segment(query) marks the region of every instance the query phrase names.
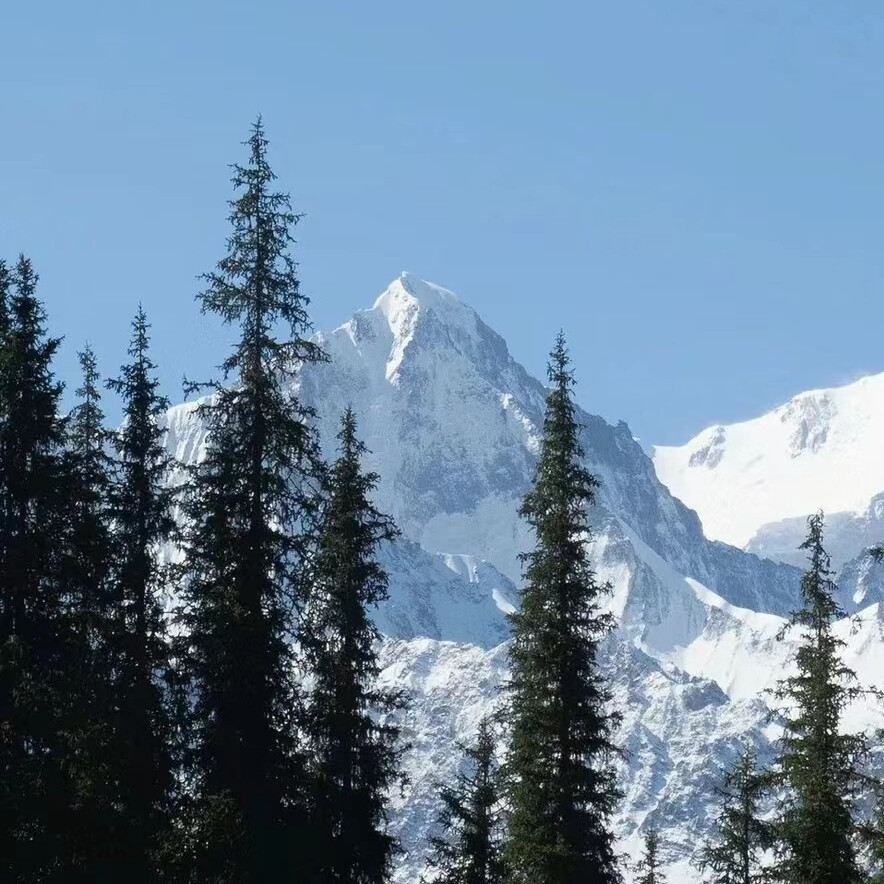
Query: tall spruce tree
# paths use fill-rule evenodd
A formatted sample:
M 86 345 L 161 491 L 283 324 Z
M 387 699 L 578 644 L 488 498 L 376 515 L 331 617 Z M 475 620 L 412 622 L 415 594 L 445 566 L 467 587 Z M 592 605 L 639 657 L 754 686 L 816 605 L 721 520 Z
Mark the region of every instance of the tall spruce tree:
M 399 777 L 399 728 L 382 718 L 403 706 L 401 695 L 377 687 L 380 669 L 376 649 L 380 636 L 368 612 L 387 598 L 387 575 L 375 557 L 379 546 L 398 535 L 392 520 L 375 509 L 370 498 L 377 485 L 378 475 L 361 470 L 365 447 L 357 438 L 356 418 L 349 408 L 343 416 L 339 435 L 339 457 L 330 469 L 317 553 L 307 655 L 314 683 L 310 721 L 314 750 L 314 802 L 316 881 L 322 884 L 381 884 L 389 879 L 397 843 L 387 830 L 387 793 Z
M 116 859 L 121 821 L 119 759 L 127 747 L 114 742 L 117 708 L 114 686 L 115 668 L 114 603 L 111 587 L 111 571 L 115 552 L 109 512 L 109 499 L 114 465 L 109 453 L 110 434 L 105 427 L 96 357 L 88 346 L 78 354 L 83 380 L 76 393 L 79 400 L 68 421 L 67 460 L 67 482 L 63 490 L 65 497 L 66 529 L 59 539 L 63 548 L 61 579 L 65 595 L 65 612 L 69 624 L 66 663 L 69 680 L 69 719 L 63 730 L 69 742 L 66 754 L 74 785 L 71 807 L 67 813 L 68 849 L 66 879 L 87 882 L 116 881 L 123 870 Z
M 10 325 L 10 299 L 12 291 L 13 279 L 13 275 L 7 263 L 4 259 L 0 258 L 0 345 L 5 349 L 8 334 Z
M 437 822 L 439 832 L 430 838 L 431 852 L 427 862 L 429 875 L 427 880 L 435 884 L 503 884 L 507 879 L 503 855 L 503 819 L 501 786 L 495 758 L 494 739 L 490 720 L 484 717 L 480 722 L 474 746 L 461 746 L 466 762 L 453 784 L 443 786 L 440 792 L 442 807 Z
M 712 884 L 756 884 L 766 879 L 766 873 L 761 864 L 762 852 L 770 846 L 770 827 L 759 818 L 759 803 L 769 785 L 757 767 L 757 757 L 751 746 L 745 745 L 732 768 L 724 772 L 723 781 L 718 790 L 722 803 L 716 822 L 716 836 L 701 847 L 697 864 L 700 870 L 710 872 Z
M 609 708 L 610 695 L 597 665 L 600 642 L 612 627 L 612 618 L 599 607 L 609 588 L 598 581 L 588 559 L 586 544 L 590 534 L 586 508 L 593 502 L 597 481 L 581 462 L 580 430 L 572 397 L 573 376 L 564 338 L 560 333 L 547 370 L 552 388 L 548 395 L 542 447 L 533 489 L 526 496 L 520 511 L 537 536 L 534 550 L 523 555 L 525 582 L 520 611 L 512 616 L 514 634 L 510 652 L 512 674 L 508 692 L 512 735 L 508 761 L 512 806 L 507 855 L 514 884 L 609 884 L 620 880 L 610 820 L 619 797 L 611 762 L 616 751 L 611 736 L 619 716 Z
M 777 862 L 773 872 L 774 880 L 795 884 L 849 884 L 863 880 L 857 860 L 855 801 L 868 782 L 860 769 L 869 749 L 862 734 L 843 734 L 840 728 L 844 709 L 860 692 L 854 672 L 843 663 L 838 652 L 845 643 L 833 634 L 832 623 L 845 615 L 836 602 L 830 560 L 823 546 L 823 515 L 818 513 L 808 520 L 809 534 L 801 548 L 807 551 L 809 564 L 802 580 L 803 607 L 794 613 L 781 635 L 790 630 L 799 630 L 800 640 L 796 655 L 797 674 L 780 681 L 774 695 L 781 704 L 784 724 L 780 755 L 774 769 L 774 782 L 787 790 L 784 805 L 775 823 Z
M 38 278 L 29 260 L 22 256 L 11 273 L 2 273 L 0 365 L 0 724 L 0 876 L 4 881 L 21 882 L 59 879 L 63 871 L 64 833 L 72 788 L 65 768 L 61 733 L 67 704 L 64 656 L 66 625 L 59 575 L 59 542 L 65 522 L 60 491 L 65 485 L 64 424 L 58 409 L 62 386 L 53 375 L 52 362 L 60 341 L 47 335 L 45 311 L 36 294 Z
M 644 848 L 642 856 L 635 866 L 635 884 L 665 884 L 666 880 L 662 870 L 663 864 L 660 854 L 660 840 L 656 829 L 651 829 L 644 835 Z
M 311 525 L 317 510 L 317 489 L 311 479 L 321 470 L 311 411 L 299 400 L 291 375 L 298 365 L 322 359 L 321 349 L 308 340 L 307 300 L 300 291 L 294 262 L 289 253 L 295 216 L 288 195 L 272 191 L 273 173 L 267 160 L 267 144 L 260 118 L 252 128 L 247 165 L 234 165 L 232 180 L 238 194 L 231 202 L 229 252 L 205 278 L 208 288 L 199 296 L 203 310 L 238 328 L 239 340 L 223 365 L 221 386 L 197 409 L 208 429 L 206 455 L 193 471 L 183 502 L 186 518 L 182 624 L 189 637 L 189 661 L 194 690 L 192 779 L 196 794 L 195 876 L 201 881 L 260 882 L 286 880 L 305 851 L 304 805 L 309 791 L 301 743 L 303 723 L 294 669 L 295 611 L 303 598 Z
M 68 419 L 67 453 L 68 481 L 63 491 L 68 512 L 64 554 L 64 578 L 68 613 L 92 665 L 98 665 L 99 655 L 107 658 L 110 652 L 108 620 L 112 607 L 110 591 L 110 570 L 114 558 L 113 539 L 109 515 L 109 499 L 114 467 L 109 451 L 111 435 L 105 427 L 96 356 L 87 345 L 78 355 L 82 376 L 81 386 L 76 390 L 77 402 Z M 96 671 L 87 678 L 91 681 L 100 674 Z
M 169 818 L 172 807 L 177 738 L 173 713 L 176 684 L 162 597 L 169 577 L 161 562 L 161 547 L 177 535 L 173 512 L 175 493 L 170 483 L 173 464 L 165 449 L 162 421 L 169 402 L 160 394 L 155 365 L 150 356 L 149 323 L 140 305 L 132 325 L 129 361 L 107 385 L 122 397 L 124 421 L 113 441 L 117 459 L 117 478 L 110 496 L 110 514 L 115 528 L 117 553 L 113 573 L 117 714 L 116 737 L 124 748 L 118 759 L 122 824 L 116 849 L 128 881 L 138 884 L 158 880 L 163 867 L 159 858 L 170 839 Z
M 11 646 L 15 641 L 12 631 L 11 612 L 11 595 L 7 587 L 9 538 L 8 531 L 8 484 L 4 474 L 0 471 L 0 503 L 2 507 L 0 530 L 0 635 L 0 722 L 11 721 L 14 702 L 16 674 L 10 654 Z M 10 873 L 10 858 L 16 849 L 18 816 L 18 798 L 16 784 L 13 778 L 18 759 L 18 738 L 11 727 L 0 727 L 0 869 L 5 875 Z M 0 259 L 0 462 L 4 471 L 8 466 L 6 445 L 9 409 L 7 371 L 8 356 L 10 349 L 10 302 L 13 284 L 13 275 L 4 259 Z

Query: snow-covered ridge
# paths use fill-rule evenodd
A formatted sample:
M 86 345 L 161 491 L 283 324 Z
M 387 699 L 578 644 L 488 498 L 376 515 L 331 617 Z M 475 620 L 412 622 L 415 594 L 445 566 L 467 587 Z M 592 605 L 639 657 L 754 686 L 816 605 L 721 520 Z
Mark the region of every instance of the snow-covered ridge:
M 822 508 L 827 513 L 864 513 L 873 497 L 884 489 L 884 373 L 865 377 L 845 386 L 804 392 L 783 405 L 755 419 L 735 424 L 707 428 L 683 446 L 654 448 L 654 463 L 659 477 L 671 492 L 697 511 L 708 536 L 743 548 L 763 526 L 804 517 Z

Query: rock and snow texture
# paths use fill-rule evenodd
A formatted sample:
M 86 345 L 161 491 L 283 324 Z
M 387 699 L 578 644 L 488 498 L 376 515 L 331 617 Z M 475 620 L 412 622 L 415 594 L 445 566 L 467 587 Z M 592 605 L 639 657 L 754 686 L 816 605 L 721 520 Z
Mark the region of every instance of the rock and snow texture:
M 514 582 L 520 578 L 518 554 L 530 545 L 527 530 L 516 514 L 520 501 L 531 482 L 540 441 L 546 390 L 511 357 L 504 341 L 455 295 L 404 273 L 379 297 L 372 309 L 360 311 L 351 321 L 319 339 L 331 358 L 330 363 L 306 369 L 301 378 L 302 395 L 315 406 L 323 425 L 323 438 L 332 445 L 334 424 L 348 403 L 356 409 L 361 433 L 372 453 L 367 461 L 382 477 L 377 503 L 394 517 L 405 535 L 430 552 L 467 554 L 489 562 Z M 594 517 L 603 531 L 631 533 L 683 574 L 695 578 L 734 604 L 779 613 L 792 609 L 798 582 L 794 571 L 705 540 L 697 515 L 669 494 L 657 478 L 654 467 L 624 422 L 612 427 L 599 417 L 578 411 L 585 430 L 582 440 L 590 466 L 603 483 Z
M 403 796 L 396 796 L 394 826 L 406 849 L 395 876 L 401 884 L 417 882 L 423 867 L 425 837 L 437 811 L 436 787 L 458 764 L 457 740 L 469 740 L 480 716 L 497 705 L 506 662 L 507 612 L 519 604 L 519 552 L 530 547 L 530 538 L 516 511 L 531 483 L 540 441 L 546 389 L 512 358 L 504 341 L 454 294 L 404 273 L 366 310 L 319 339 L 331 358 L 328 363 L 303 369 L 298 380 L 301 395 L 316 409 L 327 454 L 331 457 L 340 413 L 352 404 L 368 449 L 367 465 L 382 476 L 375 502 L 395 518 L 404 536 L 383 553 L 391 579 L 391 598 L 376 614 L 383 635 L 384 679 L 410 691 L 413 705 L 404 720 L 411 746 L 406 764 L 411 783 Z M 592 553 L 600 578 L 612 584 L 610 604 L 621 625 L 609 644 L 605 662 L 624 718 L 619 738 L 627 753 L 621 772 L 625 797 L 616 822 L 626 852 L 637 852 L 645 826 L 656 824 L 668 846 L 671 884 L 700 880 L 689 859 L 712 821 L 717 766 L 732 761 L 743 738 L 754 741 L 763 757 L 770 751 L 771 730 L 762 693 L 782 671 L 789 649 L 775 638 L 787 613 L 798 603 L 799 570 L 705 538 L 698 515 L 671 494 L 624 422 L 612 427 L 598 417 L 580 412 L 587 464 L 603 482 L 592 515 L 595 532 Z M 205 444 L 205 433 L 193 405 L 181 405 L 168 412 L 168 446 L 181 460 L 194 461 Z M 876 605 L 863 614 L 862 629 L 849 635 L 851 660 L 861 671 L 884 675 L 880 624 Z M 847 429 L 821 429 L 808 416 L 800 444 L 820 450 Z M 868 565 L 856 564 L 855 583 L 866 588 L 877 579 Z M 859 709 L 854 723 L 877 721 L 874 709 Z M 837 401 L 827 412 L 831 421 L 843 404 Z M 706 458 L 724 462 L 710 447 Z

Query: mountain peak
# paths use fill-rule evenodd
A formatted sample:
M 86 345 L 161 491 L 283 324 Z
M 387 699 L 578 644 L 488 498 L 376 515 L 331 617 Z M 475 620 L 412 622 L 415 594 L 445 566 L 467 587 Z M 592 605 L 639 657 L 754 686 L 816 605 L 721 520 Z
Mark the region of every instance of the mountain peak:
M 402 272 L 376 299 L 371 308 L 360 310 L 348 321 L 327 335 L 319 335 L 324 345 L 335 351 L 337 358 L 343 358 L 338 348 L 354 348 L 360 359 L 370 356 L 378 364 L 384 363 L 386 379 L 395 382 L 407 353 L 438 352 L 438 347 L 451 347 L 472 359 L 489 358 L 481 342 L 491 341 L 490 348 L 499 355 L 508 356 L 505 344 L 495 333 L 484 325 L 475 310 L 451 291 L 408 272 Z
M 454 293 L 408 272 L 403 271 L 376 300 L 373 309 L 384 315 L 395 334 L 420 310 L 432 310 L 438 313 L 445 313 L 469 309 Z

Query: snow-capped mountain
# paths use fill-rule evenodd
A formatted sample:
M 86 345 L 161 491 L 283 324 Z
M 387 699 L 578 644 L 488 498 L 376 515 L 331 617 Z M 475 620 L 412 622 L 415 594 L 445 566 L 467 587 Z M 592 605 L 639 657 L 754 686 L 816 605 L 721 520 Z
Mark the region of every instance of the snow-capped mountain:
M 384 679 L 409 689 L 413 706 L 404 720 L 412 746 L 406 761 L 411 782 L 404 796 L 395 796 L 395 826 L 405 849 L 396 881 L 416 883 L 423 866 L 425 837 L 435 815 L 437 786 L 457 765 L 456 740 L 469 740 L 480 715 L 494 707 L 505 671 L 506 612 L 518 604 L 519 552 L 530 547 L 530 538 L 516 511 L 531 482 L 540 442 L 545 389 L 512 358 L 504 341 L 453 293 L 403 273 L 373 304 L 336 330 L 317 336 L 332 359 L 300 373 L 300 393 L 317 410 L 323 439 L 331 455 L 340 413 L 352 404 L 369 450 L 368 466 L 382 475 L 376 503 L 396 519 L 404 537 L 383 554 L 391 579 L 391 598 L 376 615 L 384 636 Z M 610 604 L 621 625 L 609 643 L 606 663 L 624 719 L 619 738 L 627 752 L 622 771 L 625 798 L 616 822 L 626 852 L 636 852 L 643 828 L 653 822 L 666 842 L 672 883 L 700 881 L 689 860 L 711 823 L 717 767 L 732 760 L 741 739 L 751 739 L 765 756 L 772 734 L 762 693 L 782 673 L 789 647 L 776 639 L 784 617 L 796 604 L 800 571 L 705 537 L 698 516 L 669 492 L 626 424 L 612 425 L 581 411 L 586 461 L 603 483 L 592 515 L 595 531 L 592 552 L 600 577 L 612 585 Z M 875 606 L 864 612 L 860 630 L 845 629 L 851 662 L 864 673 L 880 674 L 881 625 Z M 205 433 L 192 404 L 169 410 L 168 445 L 185 462 L 199 457 Z M 877 710 L 855 710 L 854 724 L 877 721 Z

